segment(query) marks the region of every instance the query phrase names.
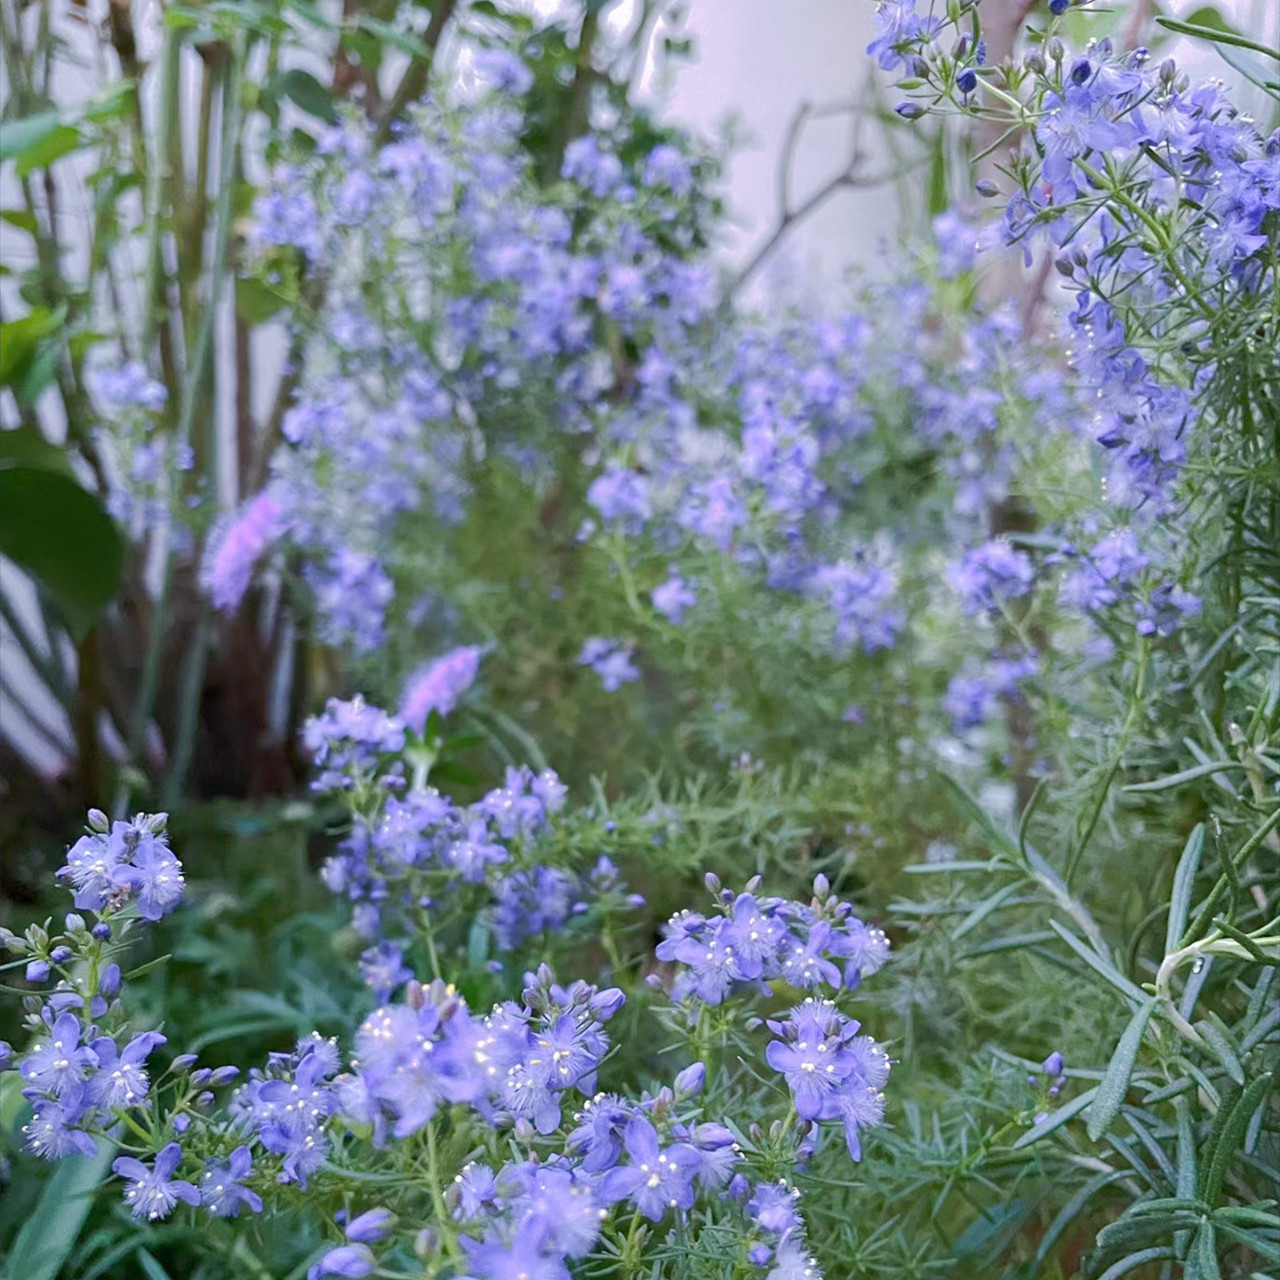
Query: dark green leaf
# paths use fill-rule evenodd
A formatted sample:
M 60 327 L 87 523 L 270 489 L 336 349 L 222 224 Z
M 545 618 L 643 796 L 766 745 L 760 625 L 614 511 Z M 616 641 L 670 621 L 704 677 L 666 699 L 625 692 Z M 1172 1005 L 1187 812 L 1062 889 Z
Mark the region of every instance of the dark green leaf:
M 255 325 L 265 322 L 288 305 L 287 299 L 267 286 L 254 279 L 237 279 L 236 284 L 236 309 L 241 318 L 251 325 Z
M 117 528 L 98 500 L 66 475 L 27 466 L 12 466 L 0 470 L 0 552 L 38 581 L 54 597 L 74 638 L 83 638 L 119 587 L 123 557 L 123 543 Z
M 61 307 L 55 310 L 36 306 L 27 316 L 0 324 L 0 385 L 15 388 L 21 384 L 36 356 L 40 343 L 58 330 L 64 322 L 66 310 Z
M 276 98 L 287 98 L 303 111 L 330 124 L 338 120 L 331 93 L 309 72 L 299 69 L 293 69 L 276 75 L 268 84 L 266 92 Z
M 65 449 L 48 441 L 39 430 L 31 427 L 19 427 L 0 432 L 0 470 L 18 466 L 56 473 L 74 479 L 74 471 Z
M 1207 1163 L 1204 1167 L 1200 1198 L 1212 1205 L 1219 1193 L 1227 1172 L 1239 1153 L 1246 1128 L 1255 1110 L 1262 1104 L 1272 1085 L 1273 1073 L 1265 1072 L 1256 1078 L 1243 1090 L 1228 1098 L 1224 1098 L 1215 1124 Z

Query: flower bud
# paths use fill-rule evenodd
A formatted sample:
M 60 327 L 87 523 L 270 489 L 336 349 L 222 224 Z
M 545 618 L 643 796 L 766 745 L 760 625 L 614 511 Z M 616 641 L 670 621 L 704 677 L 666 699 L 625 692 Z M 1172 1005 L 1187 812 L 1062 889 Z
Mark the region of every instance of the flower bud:
M 346 1280 L 358 1280 L 371 1274 L 375 1268 L 376 1263 L 373 1255 L 365 1244 L 347 1244 L 328 1251 L 315 1266 L 313 1273 L 318 1277 L 328 1275 L 342 1277 Z
M 922 117 L 925 113 L 924 108 L 913 102 L 904 102 L 897 105 L 894 109 L 896 114 L 905 120 L 913 121 Z
M 1072 278 L 1074 274 L 1074 265 L 1068 256 L 1064 255 L 1055 259 L 1054 265 L 1059 274 L 1068 279 Z
M 1065 56 L 1065 46 L 1062 40 L 1058 37 L 1054 36 L 1047 42 L 1046 50 L 1051 61 L 1057 64 L 1061 64 Z
M 107 814 L 98 808 L 91 808 L 87 815 L 87 826 L 93 832 L 99 834 L 109 833 L 111 824 Z
M 390 1233 L 393 1220 L 392 1212 L 382 1206 L 361 1214 L 347 1225 L 345 1233 L 348 1240 L 367 1244 L 381 1241 Z
M 1043 56 L 1037 51 L 1033 51 L 1028 53 L 1024 60 L 1024 66 L 1028 72 L 1038 75 L 1043 75 L 1047 69 L 1047 65 Z
M 719 894 L 722 886 L 719 878 L 713 871 L 707 871 L 704 876 L 704 883 L 707 889 L 711 894 L 715 895 Z
M 193 1053 L 178 1055 L 173 1061 L 172 1068 L 175 1072 L 182 1073 L 190 1069 L 197 1062 L 197 1055 Z
M 620 988 L 609 988 L 591 995 L 589 1007 L 597 1020 L 602 1022 L 610 1020 L 622 1007 L 626 1001 L 626 994 Z
M 172 1124 L 173 1131 L 179 1135 L 185 1134 L 189 1128 L 191 1123 L 190 1116 L 184 1113 L 179 1113 L 173 1117 Z
M 65 916 L 64 923 L 64 927 L 68 933 L 73 934 L 84 932 L 87 927 L 84 918 L 77 913 L 69 913 Z
M 997 197 L 1000 193 L 999 188 L 995 182 L 989 179 L 984 178 L 977 181 L 975 185 L 975 189 L 979 195 L 988 198 Z
M 436 1251 L 436 1235 L 430 1228 L 423 1228 L 417 1232 L 414 1241 L 414 1251 L 417 1257 L 425 1261 L 431 1257 Z
M 111 926 L 107 922 L 101 921 L 94 925 L 91 931 L 93 937 L 100 941 L 104 941 L 109 940 L 112 934 Z
M 702 1091 L 705 1082 L 706 1070 L 705 1064 L 701 1062 L 695 1062 L 678 1073 L 674 1081 L 674 1091 L 677 1098 L 683 1099 L 696 1097 Z
M 52 949 L 50 953 L 50 960 L 56 964 L 63 964 L 70 960 L 74 954 L 73 950 L 69 945 L 62 944 Z
M 1047 1075 L 1056 1076 L 1062 1073 L 1064 1066 L 1064 1061 L 1063 1056 L 1059 1051 L 1054 1051 L 1045 1059 L 1042 1065 L 1042 1069 Z
M 25 974 L 26 981 L 30 983 L 39 983 L 46 980 L 50 971 L 49 963 L 44 960 L 36 959 L 29 962 L 26 967 Z
M 117 995 L 121 987 L 122 976 L 120 966 L 116 963 L 111 963 L 103 971 L 99 979 L 98 994 L 107 999 L 112 999 Z
M 1172 84 L 1177 74 L 1177 65 L 1174 59 L 1168 58 L 1161 62 L 1158 71 L 1159 81 L 1166 86 Z

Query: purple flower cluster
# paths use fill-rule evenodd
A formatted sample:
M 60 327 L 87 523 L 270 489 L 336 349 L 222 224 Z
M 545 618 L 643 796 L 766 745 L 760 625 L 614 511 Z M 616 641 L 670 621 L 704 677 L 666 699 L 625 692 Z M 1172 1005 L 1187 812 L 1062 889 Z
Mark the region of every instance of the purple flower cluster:
M 255 496 L 233 517 L 220 524 L 209 537 L 201 574 L 201 583 L 215 608 L 228 612 L 235 610 L 248 591 L 255 568 L 281 532 L 281 507 L 269 488 Z
M 90 815 L 91 831 L 69 848 L 65 865 L 56 874 L 75 890 L 74 904 L 77 908 L 105 914 L 119 910 L 131 901 L 136 903 L 138 914 L 149 921 L 159 920 L 176 906 L 184 889 L 182 865 L 168 845 L 165 814 L 139 815 L 128 822 L 107 823 L 106 817 L 95 811 Z
M 685 910 L 672 917 L 656 953 L 659 959 L 679 965 L 672 996 L 717 1006 L 736 990 L 777 980 L 800 990 L 825 986 L 834 990 L 857 988 L 863 977 L 875 973 L 888 958 L 889 944 L 884 931 L 857 918 L 851 905 L 830 895 L 821 879 L 812 904 L 756 895 L 754 880 L 745 893 L 735 895 L 708 877 L 718 900 L 718 913 L 710 916 Z
M 282 254 L 301 255 L 301 270 L 325 275 L 326 310 L 309 346 L 301 392 L 283 420 L 286 447 L 276 454 L 272 482 L 285 538 L 304 553 L 304 574 L 331 642 L 375 648 L 399 579 L 400 549 L 395 536 L 404 518 L 455 524 L 465 512 L 473 463 L 504 457 L 535 479 L 547 470 L 545 455 L 559 433 L 579 433 L 609 385 L 595 342 L 601 320 L 641 347 L 659 333 L 678 349 L 715 303 L 711 268 L 690 258 L 703 205 L 694 188 L 692 161 L 667 142 L 630 168 L 603 137 L 577 138 L 566 150 L 562 183 L 549 189 L 537 182 L 521 140 L 523 118 L 509 100 L 527 81 L 527 67 L 497 54 L 486 58 L 479 99 L 462 110 L 434 99 L 420 104 L 390 142 L 379 142 L 367 126 L 347 121 L 325 133 L 311 159 L 279 168 L 256 207 L 253 237 L 268 284 Z M 603 485 L 595 495 L 606 506 L 644 504 L 642 491 L 609 497 Z M 371 296 L 364 285 L 372 270 L 402 286 Z M 531 414 L 552 436 L 527 429 Z
M 857 1162 L 861 1157 L 860 1129 L 878 1125 L 884 1117 L 884 1094 L 880 1091 L 888 1079 L 891 1064 L 883 1049 L 868 1036 L 859 1035 L 860 1023 L 843 1015 L 831 1002 L 810 997 L 791 1010 L 785 1020 L 768 1020 L 768 1027 L 778 1037 L 769 1044 L 766 1055 L 769 1065 L 785 1078 L 798 1116 L 809 1121 L 838 1120 L 842 1123 L 850 1157 Z
M 589 638 L 583 645 L 578 659 L 579 665 L 590 667 L 599 677 L 602 686 L 606 692 L 614 692 L 624 684 L 638 680 L 640 674 L 633 661 L 634 646 L 620 640 L 597 636 Z
M 262 1147 L 264 1167 L 275 1169 L 276 1181 L 307 1187 L 309 1178 L 319 1170 L 330 1152 L 327 1121 L 338 1109 L 338 1097 L 333 1078 L 342 1064 L 337 1042 L 314 1035 L 301 1039 L 292 1053 L 271 1054 L 266 1069 L 254 1069 L 229 1101 L 229 1112 L 237 1135 L 246 1143 Z
M 572 1091 L 590 1096 L 595 1090 L 595 1076 L 609 1044 L 602 1027 L 625 1000 L 620 990 L 600 991 L 581 982 L 564 989 L 551 983 L 544 998 L 523 1005 L 501 1004 L 484 1017 L 473 1016 L 460 996 L 436 982 L 429 987 L 410 986 L 408 1003 L 381 1006 L 362 1023 L 356 1034 L 357 1067 L 333 1081 L 333 1104 L 355 1122 L 372 1126 L 377 1140 L 385 1133 L 400 1139 L 421 1129 L 442 1105 L 461 1103 L 476 1109 L 491 1123 L 527 1122 L 538 1134 L 549 1135 L 561 1126 L 564 1098 Z
M 418 734 L 423 733 L 427 719 L 434 713 L 444 716 L 450 715 L 476 679 L 484 650 L 482 646 L 471 645 L 458 647 L 424 665 L 411 675 L 404 689 L 400 711 L 400 719 Z
M 416 778 L 407 784 L 403 755 L 407 742 L 404 723 L 357 699 L 349 704 L 331 699 L 325 714 L 307 724 L 303 737 L 317 767 L 313 788 L 354 798 L 353 828 L 321 871 L 326 886 L 353 902 L 353 926 L 374 945 L 363 954 L 361 968 L 371 988 L 387 994 L 410 976 L 397 935 L 420 928 L 419 912 L 446 910 L 460 901 L 485 916 L 499 951 L 514 951 L 530 938 L 559 930 L 604 897 L 630 902 L 615 866 L 603 856 L 584 875 L 539 862 L 539 842 L 551 833 L 552 819 L 564 809 L 567 789 L 552 769 L 535 773 L 526 766 L 507 768 L 503 783 L 470 805 L 461 805 Z M 442 658 L 449 680 L 471 671 L 481 652 L 475 648 Z
M 145 1061 L 155 1048 L 165 1043 L 163 1034 L 146 1031 L 131 1038 L 122 1050 L 115 1039 L 101 1033 L 95 1023 L 84 1018 L 100 1017 L 107 1012 L 107 997 L 97 996 L 94 1011 L 85 1009 L 81 998 L 59 990 L 40 1011 L 45 1031 L 28 1052 L 19 1069 L 24 1082 L 23 1095 L 32 1105 L 35 1113 L 22 1130 L 28 1150 L 50 1160 L 78 1153 L 91 1156 L 97 1151 L 91 1132 L 110 1123 L 115 1111 L 144 1103 L 151 1087 Z M 119 966 L 113 969 L 118 986 Z
M 948 582 L 960 597 L 965 613 L 998 613 L 1005 604 L 1031 592 L 1035 577 L 1034 566 L 1028 554 L 1015 548 L 1005 539 L 996 539 L 971 549 L 948 572 Z

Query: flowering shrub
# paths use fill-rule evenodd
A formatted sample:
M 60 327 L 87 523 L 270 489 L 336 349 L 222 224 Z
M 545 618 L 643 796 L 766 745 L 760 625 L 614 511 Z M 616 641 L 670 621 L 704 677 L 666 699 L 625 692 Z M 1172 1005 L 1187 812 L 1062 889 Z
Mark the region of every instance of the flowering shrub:
M 4 1046 L 0 1122 L 14 1117 L 13 1168 L 57 1159 L 33 1221 L 82 1203 L 85 1280 L 167 1265 L 195 1274 L 799 1280 L 802 1276 L 1263 1276 L 1280 1258 L 1280 141 L 1233 106 L 1233 92 L 1143 50 L 1141 12 L 1123 34 L 1082 44 L 1088 5 L 1033 5 L 1023 31 L 967 0 L 918 12 L 916 0 L 885 0 L 868 56 L 905 96 L 894 128 L 954 131 L 981 154 L 974 193 L 945 165 L 951 133 L 930 133 L 935 195 L 964 187 L 881 279 L 756 314 L 725 288 L 709 247 L 716 241 L 715 160 L 622 97 L 547 116 L 544 80 L 574 84 L 590 48 L 549 74 L 531 36 L 520 57 L 491 46 L 392 119 L 348 104 L 317 114 L 314 145 L 276 142 L 244 230 L 243 286 L 281 308 L 298 363 L 237 511 L 192 518 L 210 634 L 265 622 L 297 646 L 271 693 L 297 713 L 307 790 L 274 809 L 112 820 L 95 810 L 57 876 L 75 896 L 52 922 L 1 938 L 27 1017 L 17 1049 Z M 103 364 L 89 390 L 115 424 L 106 450 L 118 518 L 185 538 L 183 435 L 166 431 L 166 390 L 140 362 Z M 1274 53 L 1225 21 L 1171 23 L 1215 42 L 1272 92 Z M 15 1266 L 40 1258 L 36 1227 L 17 1233 Z M 238 880 L 226 846 L 250 846 Z
M 220 1218 L 306 1207 L 335 1240 L 311 1266 L 309 1275 L 367 1276 L 375 1269 L 456 1276 L 567 1275 L 571 1259 L 611 1260 L 626 1274 L 681 1274 L 688 1260 L 780 1278 L 819 1272 L 805 1245 L 802 1188 L 831 1121 L 839 1121 L 850 1158 L 861 1159 L 860 1132 L 882 1121 L 889 1057 L 839 1005 L 886 958 L 888 942 L 817 878 L 811 903 L 759 897 L 757 880 L 736 896 L 708 875 L 716 914 L 675 916 L 656 952 L 675 972 L 638 983 L 625 964 L 612 969 L 634 992 L 577 981 L 562 986 L 545 962 L 526 974 L 519 1000 L 506 998 L 481 1015 L 440 971 L 452 896 L 491 879 L 490 903 L 470 918 L 492 922 L 500 952 L 567 924 L 573 884 L 562 869 L 532 863 L 541 831 L 566 803 L 556 775 L 510 771 L 505 784 L 465 811 L 424 784 L 430 765 L 399 722 L 360 702 L 334 705 L 307 729 L 321 788 L 348 796 L 357 826 L 324 875 L 357 900 L 363 931 L 385 931 L 410 910 L 436 975 L 424 986 L 390 941 L 366 952 L 360 964 L 379 1004 L 352 1033 L 349 1061 L 337 1039 L 311 1034 L 238 1080 L 237 1066 L 201 1067 L 197 1053 L 179 1053 L 162 1071 L 147 1062 L 168 1040 L 159 1030 L 131 1031 L 120 963 L 132 932 L 178 905 L 183 868 L 167 844 L 164 814 L 111 824 L 96 810 L 61 872 L 94 922 L 68 914 L 63 933 L 36 927 L 2 941 L 26 961 L 28 982 L 56 981 L 29 1013 L 33 1047 L 18 1056 L 5 1044 L 2 1065 L 17 1069 L 34 1115 L 23 1131 L 28 1150 L 48 1159 L 96 1154 L 98 1140 L 124 1152 L 111 1163 L 133 1217 L 162 1221 L 183 1203 Z M 663 1052 L 702 1056 L 638 1095 L 610 1091 L 611 1022 L 630 998 L 649 1001 L 648 1016 L 667 1031 Z M 751 1010 L 792 994 L 793 1004 L 767 1021 L 768 1045 Z M 590 889 L 606 893 L 617 873 L 597 865 Z

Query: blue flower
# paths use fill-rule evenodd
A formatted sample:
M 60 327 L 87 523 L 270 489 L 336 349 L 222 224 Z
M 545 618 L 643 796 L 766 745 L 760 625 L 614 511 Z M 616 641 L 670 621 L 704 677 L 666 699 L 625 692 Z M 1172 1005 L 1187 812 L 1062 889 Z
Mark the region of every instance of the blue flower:
M 112 1168 L 117 1175 L 129 1181 L 123 1197 L 134 1216 L 154 1220 L 166 1218 L 180 1200 L 192 1205 L 200 1204 L 200 1194 L 192 1183 L 172 1178 L 182 1160 L 182 1150 L 178 1143 L 172 1141 L 158 1152 L 152 1169 L 133 1157 L 120 1157 L 114 1161 Z
M 654 1126 L 644 1117 L 635 1117 L 627 1123 L 623 1141 L 629 1160 L 627 1165 L 609 1170 L 602 1180 L 602 1193 L 606 1201 L 632 1200 L 639 1212 L 654 1222 L 659 1221 L 670 1207 L 688 1209 L 693 1206 L 695 1195 L 693 1179 L 700 1163 L 699 1153 L 691 1145 L 680 1142 L 661 1150 Z
M 227 1162 L 212 1162 L 206 1168 L 200 1179 L 200 1199 L 203 1206 L 218 1217 L 236 1217 L 242 1206 L 247 1206 L 252 1213 L 262 1213 L 263 1202 L 257 1193 L 241 1184 L 252 1171 L 252 1159 L 250 1149 L 242 1145 L 233 1150 Z
M 52 1023 L 47 1037 L 39 1041 L 23 1062 L 21 1069 L 22 1078 L 30 1085 L 39 1090 L 61 1096 L 79 1088 L 98 1064 L 98 1054 L 89 1046 L 80 1044 L 82 1028 L 79 1016 L 69 1011 L 60 1014 Z

